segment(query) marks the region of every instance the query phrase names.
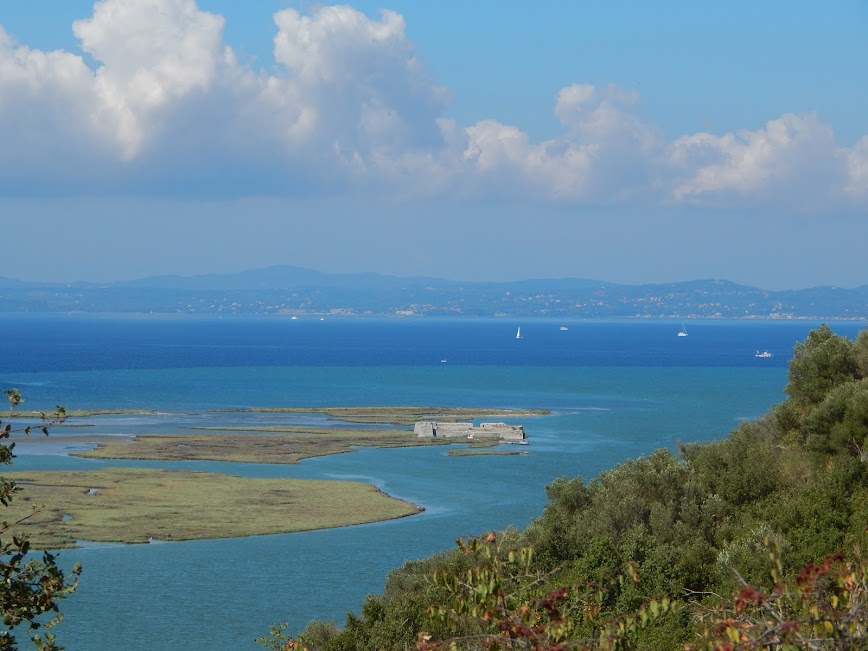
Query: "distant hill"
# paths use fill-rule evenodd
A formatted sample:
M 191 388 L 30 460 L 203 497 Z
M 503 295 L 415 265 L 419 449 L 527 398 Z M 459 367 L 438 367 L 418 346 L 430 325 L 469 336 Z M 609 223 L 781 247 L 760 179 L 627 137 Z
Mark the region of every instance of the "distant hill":
M 371 273 L 349 274 L 330 274 L 309 269 L 285 265 L 244 271 L 234 274 L 222 274 L 187 276 L 158 276 L 113 284 L 112 287 L 125 288 L 171 289 L 202 290 L 279 290 L 304 288 L 311 289 L 329 288 L 390 290 L 399 289 L 408 285 L 449 284 L 449 281 L 430 278 L 412 277 L 408 278 Z
M 356 274 L 332 274 L 291 266 L 276 266 L 230 274 L 187 276 L 158 276 L 116 283 L 35 283 L 0 277 L 0 312 L 101 312 L 223 314 L 315 314 L 587 318 L 645 317 L 650 318 L 779 318 L 868 319 L 868 285 L 850 289 L 821 287 L 799 290 L 770 291 L 721 280 L 699 280 L 662 284 L 629 285 L 579 278 L 542 279 L 502 282 L 461 282 L 425 277 L 400 277 L 372 273 Z

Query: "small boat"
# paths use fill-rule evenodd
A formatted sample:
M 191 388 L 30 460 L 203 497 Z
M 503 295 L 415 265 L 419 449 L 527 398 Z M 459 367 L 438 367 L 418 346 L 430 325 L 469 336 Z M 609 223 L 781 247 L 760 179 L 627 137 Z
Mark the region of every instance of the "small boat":
M 523 338 L 521 334 L 521 329 L 522 328 L 518 327 L 515 338 L 517 339 L 521 339 Z
M 765 350 L 761 352 L 760 351 L 756 351 L 755 357 L 758 358 L 769 358 L 773 357 L 773 354 L 767 350 Z
M 443 364 L 447 363 L 448 360 L 446 359 L 442 359 L 441 358 L 440 363 Z
M 687 330 L 686 332 L 686 327 L 682 321 L 682 325 L 680 330 L 677 335 L 679 337 L 687 337 L 688 335 Z
M 297 316 L 293 315 L 291 318 L 291 320 L 297 320 Z
M 568 331 L 568 327 L 566 326 L 562 326 L 558 329 L 561 331 Z

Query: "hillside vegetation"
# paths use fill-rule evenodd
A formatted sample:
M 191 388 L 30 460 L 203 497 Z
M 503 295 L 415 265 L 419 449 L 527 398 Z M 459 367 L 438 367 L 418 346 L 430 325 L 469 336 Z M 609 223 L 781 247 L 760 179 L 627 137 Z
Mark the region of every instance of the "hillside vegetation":
M 682 445 L 676 454 L 666 449 L 625 463 L 590 481 L 562 478 L 547 487 L 549 503 L 527 530 L 503 532 L 460 543 L 456 550 L 406 564 L 390 574 L 382 594 L 368 596 L 358 616 L 349 613 L 344 627 L 314 621 L 294 640 L 277 627 L 260 643 L 271 649 L 309 648 L 313 651 L 352 651 L 417 648 L 591 649 L 778 648 L 865 649 L 868 614 L 866 559 L 868 548 L 868 330 L 854 341 L 835 335 L 825 324 L 796 346 L 788 374 L 787 399 L 760 419 L 742 424 L 722 442 Z

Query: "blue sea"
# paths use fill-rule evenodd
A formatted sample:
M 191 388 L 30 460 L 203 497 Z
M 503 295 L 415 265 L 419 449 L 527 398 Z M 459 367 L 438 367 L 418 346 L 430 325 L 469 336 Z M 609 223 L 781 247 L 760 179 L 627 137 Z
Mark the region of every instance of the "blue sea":
M 84 543 L 82 548 L 60 552 L 63 564 L 82 563 L 84 570 L 78 591 L 62 605 L 66 618 L 55 631 L 68 651 L 259 649 L 253 639 L 266 633 L 270 624 L 286 620 L 294 633 L 312 619 L 343 621 L 348 610 L 357 613 L 366 594 L 380 592 L 389 571 L 405 561 L 451 548 L 456 538 L 511 526 L 524 528 L 546 505 L 545 486 L 560 476 L 591 478 L 620 462 L 678 443 L 722 438 L 742 420 L 760 416 L 785 396 L 786 366 L 794 347 L 817 323 L 798 321 L 689 321 L 689 337 L 676 337 L 682 323 L 658 320 L 590 321 L 315 318 L 78 315 L 0 315 L 0 387 L 19 387 L 30 409 L 53 409 L 58 403 L 70 409 L 115 408 L 156 410 L 156 415 L 90 417 L 87 432 L 112 435 L 186 431 L 190 426 L 234 419 L 263 423 L 324 423 L 320 416 L 214 415 L 210 409 L 274 406 L 435 405 L 549 409 L 551 415 L 519 419 L 531 439 L 525 456 L 448 457 L 444 448 L 369 449 L 305 461 L 295 466 L 197 462 L 158 463 L 85 460 L 66 455 L 80 445 L 70 438 L 83 430 L 56 427 L 48 443 L 19 442 L 14 469 L 89 469 L 114 465 L 156 466 L 231 473 L 243 476 L 321 478 L 366 481 L 390 494 L 425 507 L 423 514 L 390 522 L 323 531 L 247 538 L 128 546 Z M 852 339 L 865 323 L 832 323 L 833 330 Z M 773 358 L 754 357 L 767 349 Z

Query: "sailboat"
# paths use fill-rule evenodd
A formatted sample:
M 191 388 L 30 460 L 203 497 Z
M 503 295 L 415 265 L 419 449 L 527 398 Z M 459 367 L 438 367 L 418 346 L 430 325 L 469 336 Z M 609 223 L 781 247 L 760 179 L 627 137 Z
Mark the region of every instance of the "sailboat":
M 687 337 L 688 335 L 686 328 L 683 322 L 680 330 L 677 335 L 679 337 Z
M 520 325 L 517 330 L 515 338 L 518 339 L 522 339 L 521 330 Z

